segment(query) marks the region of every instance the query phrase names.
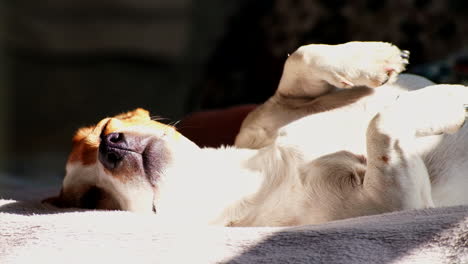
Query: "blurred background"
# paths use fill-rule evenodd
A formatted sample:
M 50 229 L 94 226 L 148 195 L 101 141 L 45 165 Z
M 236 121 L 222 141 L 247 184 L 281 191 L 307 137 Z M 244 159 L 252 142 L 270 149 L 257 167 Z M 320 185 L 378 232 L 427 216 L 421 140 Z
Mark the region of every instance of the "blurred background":
M 302 45 L 310 43 L 322 43 L 333 44 L 355 40 L 389 41 L 411 51 L 410 72 L 421 74 L 437 82 L 454 83 L 467 83 L 468 72 L 468 0 L 384 0 L 380 1 L 364 0 L 146 0 L 2 0 L 0 8 L 0 197 L 8 197 L 18 182 L 26 181 L 32 184 L 59 183 L 64 175 L 64 166 L 71 144 L 71 136 L 78 127 L 92 124 L 105 117 L 138 107 L 143 107 L 171 122 L 179 120 L 190 112 L 260 102 L 268 98 L 275 90 L 287 55 Z

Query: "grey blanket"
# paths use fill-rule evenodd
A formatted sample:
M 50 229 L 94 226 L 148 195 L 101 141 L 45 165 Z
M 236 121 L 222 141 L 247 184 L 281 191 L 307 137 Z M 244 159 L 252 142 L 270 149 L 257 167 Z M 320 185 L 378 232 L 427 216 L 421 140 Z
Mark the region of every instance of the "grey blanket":
M 159 223 L 155 215 L 141 215 L 125 212 L 114 212 L 59 210 L 34 202 L 18 202 L 11 200 L 0 200 L 0 263 L 137 263 L 468 263 L 468 206 L 407 211 L 338 221 L 320 225 L 288 228 L 243 228 L 191 227 L 187 218 L 187 226 L 175 226 Z

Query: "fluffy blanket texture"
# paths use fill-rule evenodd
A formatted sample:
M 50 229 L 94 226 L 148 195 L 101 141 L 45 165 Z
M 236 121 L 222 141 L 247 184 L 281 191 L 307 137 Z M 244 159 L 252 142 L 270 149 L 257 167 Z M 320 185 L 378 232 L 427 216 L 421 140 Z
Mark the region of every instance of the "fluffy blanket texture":
M 0 200 L 0 263 L 137 263 L 468 263 L 468 206 L 406 211 L 344 220 L 320 225 L 288 228 L 245 228 L 191 227 L 187 218 L 187 226 L 175 226 L 159 223 L 156 215 L 140 215 L 127 212 L 60 210 L 35 202 L 19 202 L 12 200 Z

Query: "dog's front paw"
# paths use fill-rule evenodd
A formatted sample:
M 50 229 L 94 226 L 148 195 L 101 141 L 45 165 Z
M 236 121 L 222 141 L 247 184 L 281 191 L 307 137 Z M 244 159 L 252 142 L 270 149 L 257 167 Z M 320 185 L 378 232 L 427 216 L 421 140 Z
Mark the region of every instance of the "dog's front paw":
M 409 55 L 409 51 L 402 51 L 397 47 L 389 43 L 379 42 L 348 42 L 348 43 L 337 45 L 310 45 L 299 48 L 297 52 L 301 54 L 309 64 L 313 65 L 318 71 L 318 73 L 323 75 L 323 79 L 334 86 L 340 88 L 350 88 L 356 86 L 365 86 L 373 88 L 378 87 L 388 82 L 392 82 L 396 80 L 397 75 L 403 71 L 408 63 Z M 320 53 L 319 57 L 316 53 Z

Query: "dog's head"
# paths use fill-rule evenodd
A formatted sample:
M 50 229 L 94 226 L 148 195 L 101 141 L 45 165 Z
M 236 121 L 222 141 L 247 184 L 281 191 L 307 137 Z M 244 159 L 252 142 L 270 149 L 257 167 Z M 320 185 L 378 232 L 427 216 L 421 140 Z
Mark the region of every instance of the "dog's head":
M 137 109 L 136 110 L 101 120 L 97 125 L 78 129 L 72 141 L 72 150 L 66 165 L 66 173 L 59 196 L 47 199 L 46 201 L 60 207 L 75 207 L 91 209 L 112 209 L 142 212 L 150 212 L 155 211 L 158 198 L 158 189 L 163 178 L 170 172 L 175 159 L 183 159 L 184 153 L 198 148 L 195 144 L 184 137 L 172 127 L 152 120 L 147 110 Z

